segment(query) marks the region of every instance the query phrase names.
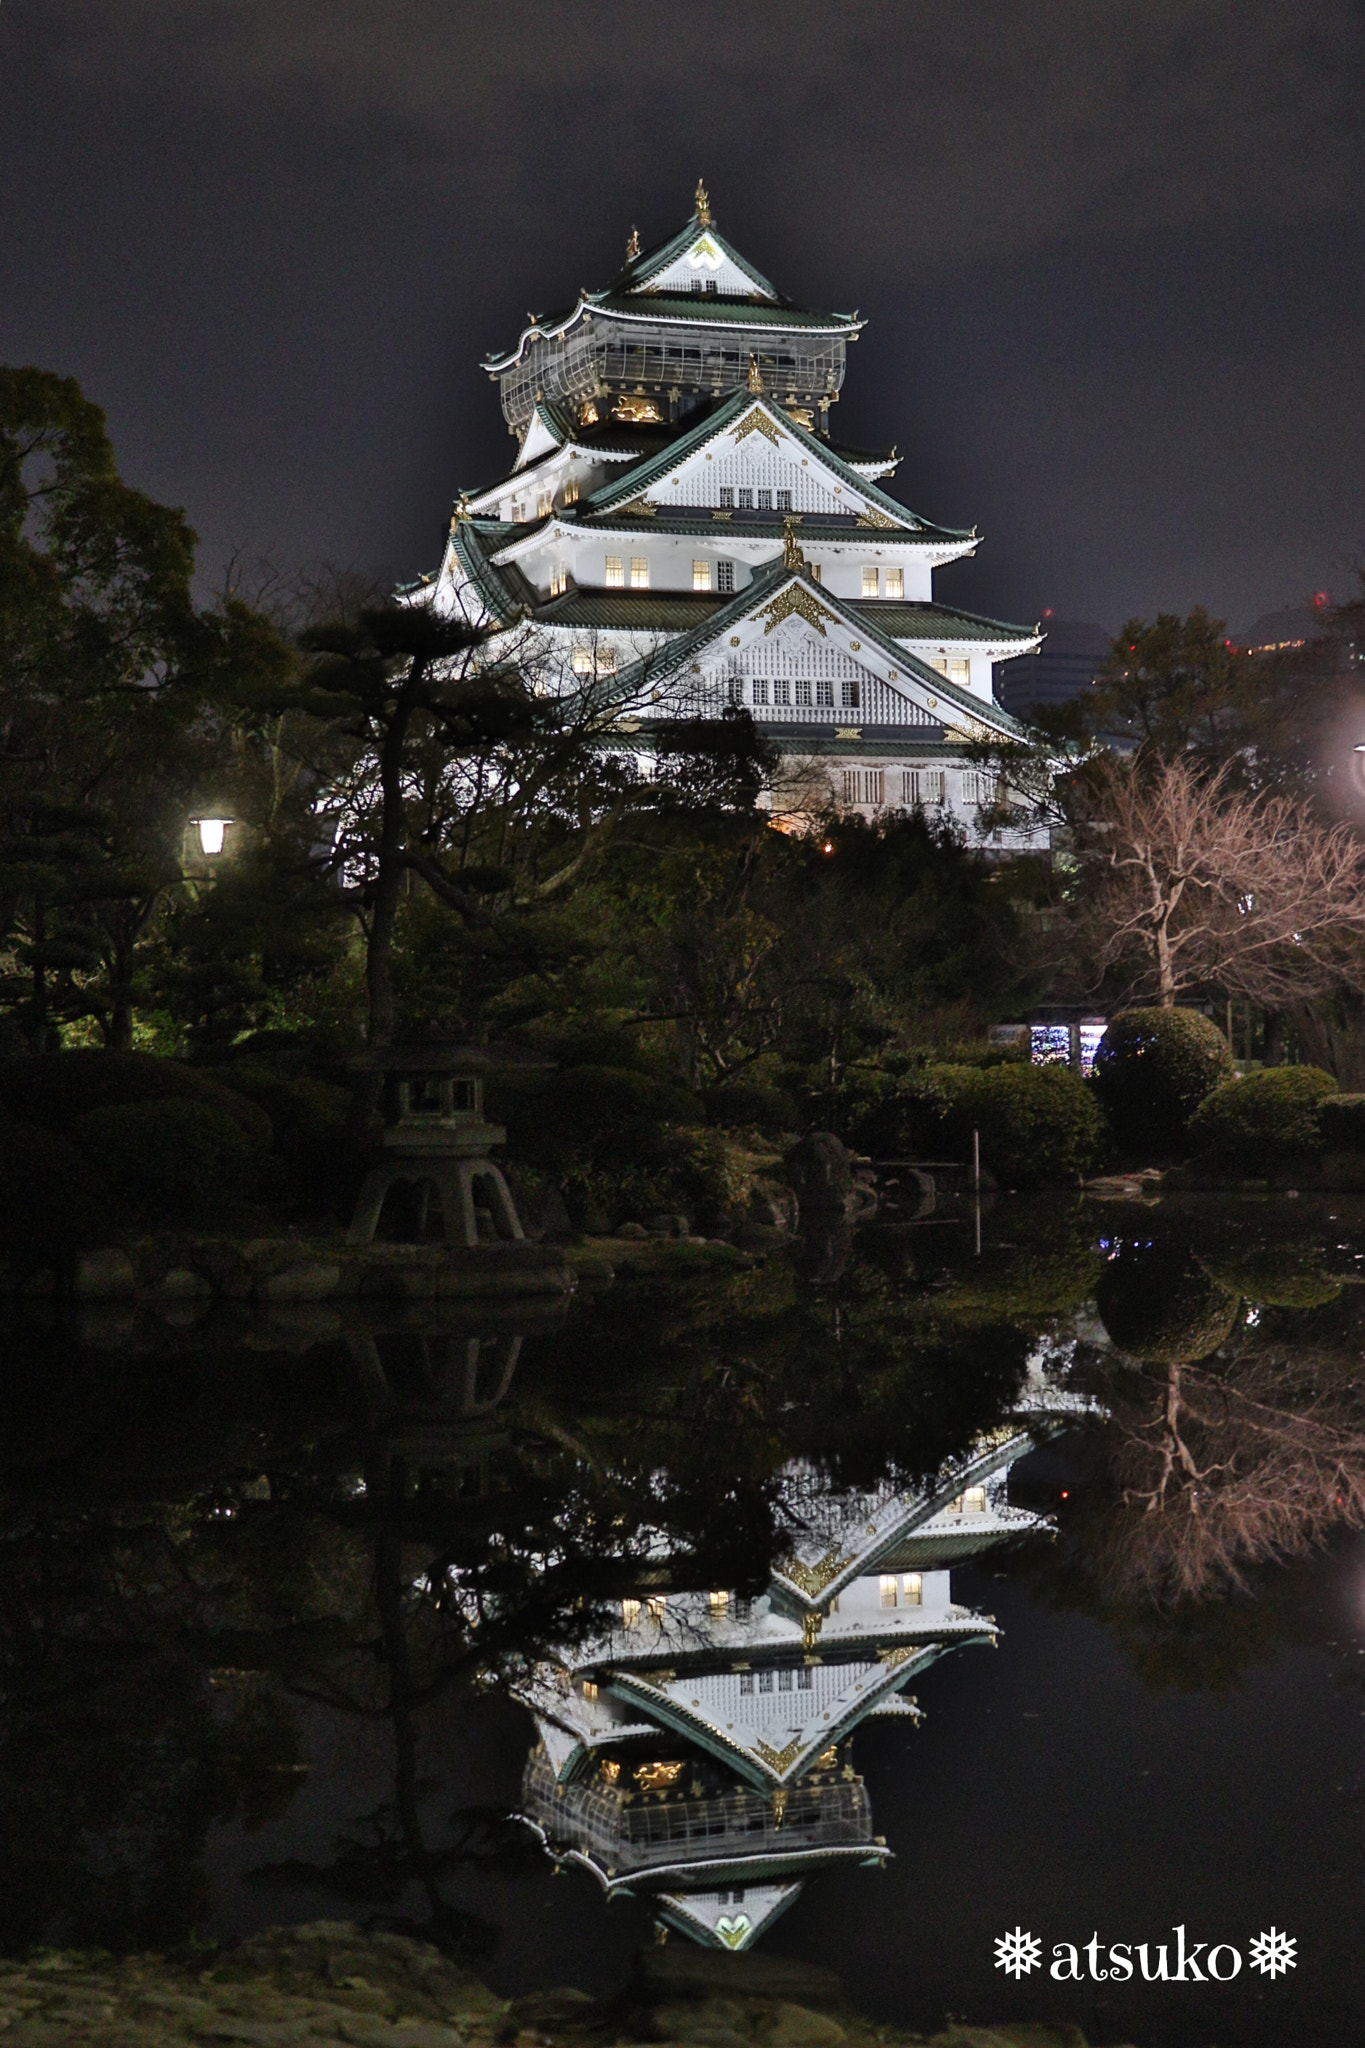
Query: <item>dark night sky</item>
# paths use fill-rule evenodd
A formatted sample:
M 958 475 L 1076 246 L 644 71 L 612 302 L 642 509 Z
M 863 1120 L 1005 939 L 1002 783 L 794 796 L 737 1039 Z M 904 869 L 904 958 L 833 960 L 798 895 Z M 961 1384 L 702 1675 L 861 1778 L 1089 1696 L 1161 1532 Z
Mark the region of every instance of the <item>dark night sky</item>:
M 703 173 L 723 232 L 797 299 L 870 314 L 835 422 L 844 439 L 903 450 L 895 490 L 934 519 L 982 527 L 981 557 L 940 580 L 943 595 L 1009 616 L 1122 617 L 1204 601 L 1238 625 L 1322 586 L 1344 594 L 1365 544 L 1365 9 L 1360 0 L 808 0 L 555 5 L 525 0 L 0 0 L 0 357 L 71 372 L 106 409 L 125 476 L 190 512 L 210 577 L 233 550 L 417 571 L 433 565 L 454 491 L 502 472 L 513 449 L 478 357 L 513 339 L 524 317 L 612 274 L 633 221 L 649 243 L 677 230 Z

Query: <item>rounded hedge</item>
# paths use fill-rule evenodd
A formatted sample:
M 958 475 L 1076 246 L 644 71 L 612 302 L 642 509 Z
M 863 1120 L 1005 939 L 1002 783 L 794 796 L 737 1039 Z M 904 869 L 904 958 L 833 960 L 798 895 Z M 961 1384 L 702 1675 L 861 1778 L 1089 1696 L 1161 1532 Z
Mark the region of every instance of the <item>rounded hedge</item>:
M 1172 1008 L 1143 1008 L 1120 1012 L 1108 1025 L 1095 1055 L 1093 1075 L 1094 1089 L 1120 1143 L 1168 1145 L 1181 1141 L 1200 1102 L 1236 1071 L 1224 1034 L 1200 1011 Z
M 265 1148 L 245 1132 L 236 1116 L 216 1104 L 180 1099 L 160 1102 L 125 1103 L 92 1110 L 75 1120 L 70 1135 L 97 1172 L 136 1205 L 172 1223 L 187 1211 L 202 1212 L 219 1202 L 236 1200 L 253 1192 L 262 1175 Z
M 1192 1362 L 1213 1353 L 1230 1336 L 1240 1312 L 1241 1296 L 1221 1282 L 1188 1249 L 1158 1244 L 1128 1245 L 1108 1261 L 1096 1289 L 1096 1305 L 1113 1344 L 1132 1357 L 1152 1363 Z
M 254 1102 L 181 1062 L 148 1053 L 79 1050 L 0 1060 L 0 1105 L 13 1115 L 61 1132 L 69 1131 L 79 1118 L 101 1109 L 146 1103 L 186 1101 L 218 1108 L 254 1145 L 268 1147 L 273 1135 L 268 1116 Z
M 1003 1185 L 1019 1188 L 1073 1184 L 1093 1167 L 1103 1152 L 1107 1135 L 1102 1114 L 1089 1085 L 1066 1066 L 1012 1063 L 987 1069 L 940 1069 L 940 1074 L 954 1077 L 944 1085 L 950 1099 L 945 1124 L 963 1156 L 969 1155 L 972 1128 L 979 1130 L 982 1161 Z
M 1321 1112 L 1324 1098 L 1339 1092 L 1335 1078 L 1318 1068 L 1301 1066 L 1268 1068 L 1225 1083 L 1203 1100 L 1190 1122 L 1190 1138 L 1200 1152 L 1221 1164 L 1266 1176 L 1279 1165 L 1319 1152 L 1322 1143 Z

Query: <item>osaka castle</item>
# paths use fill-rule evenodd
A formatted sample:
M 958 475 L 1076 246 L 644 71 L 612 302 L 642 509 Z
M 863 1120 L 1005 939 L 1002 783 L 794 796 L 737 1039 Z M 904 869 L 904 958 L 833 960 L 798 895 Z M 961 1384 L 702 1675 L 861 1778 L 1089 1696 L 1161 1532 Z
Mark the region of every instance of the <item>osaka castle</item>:
M 870 1717 L 897 1716 L 912 1728 L 923 1716 L 907 1687 L 947 1652 L 997 1643 L 995 1620 L 953 1600 L 951 1566 L 1051 1524 L 1008 1501 L 1008 1473 L 1012 1463 L 1071 1419 L 1069 1396 L 1038 1384 L 1039 1405 L 983 1438 L 926 1484 L 841 1494 L 813 1467 L 793 1466 L 783 1475 L 781 1510 L 797 1537 L 757 1594 L 670 1585 L 666 1558 L 656 1559 L 605 1634 L 534 1666 L 512 1689 L 534 1716 L 538 1737 L 526 1766 L 520 1819 L 558 1866 L 584 1870 L 608 1898 L 634 1895 L 648 1904 L 658 1924 L 711 1948 L 749 1948 L 819 1873 L 843 1866 L 883 1867 L 894 1852 L 874 1829 L 868 1793 L 854 1762 L 854 1731 Z
M 508 475 L 459 497 L 439 571 L 406 588 L 406 597 L 491 628 L 493 650 L 533 664 L 540 688 L 610 687 L 625 738 L 647 759 L 651 734 L 668 720 L 716 716 L 742 705 L 780 752 L 785 785 L 863 813 L 916 809 L 951 818 L 974 837 L 996 788 L 970 746 L 1025 735 L 993 695 L 993 664 L 1036 649 L 1037 632 L 935 601 L 933 571 L 976 552 L 978 534 L 933 523 L 891 494 L 898 455 L 842 445 L 832 424 L 850 353 L 865 324 L 857 313 L 811 311 L 793 302 L 725 240 L 699 184 L 692 218 L 669 240 L 645 251 L 632 233 L 623 269 L 601 290 L 580 290 L 572 306 L 531 316 L 514 344 L 485 360 L 517 449 Z

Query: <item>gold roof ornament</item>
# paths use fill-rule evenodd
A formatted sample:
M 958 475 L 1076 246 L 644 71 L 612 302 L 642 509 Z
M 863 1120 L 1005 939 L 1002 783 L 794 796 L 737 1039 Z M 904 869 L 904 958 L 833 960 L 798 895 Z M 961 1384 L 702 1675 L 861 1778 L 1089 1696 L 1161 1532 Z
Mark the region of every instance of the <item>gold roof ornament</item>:
M 803 570 L 806 565 L 804 556 L 799 546 L 795 531 L 794 521 L 790 518 L 785 518 L 783 524 L 783 566 L 789 570 Z
M 764 386 L 757 355 L 750 353 L 749 360 L 747 382 L 747 388 L 750 393 L 762 395 L 764 391 Z
M 699 178 L 694 197 L 695 214 L 699 224 L 705 228 L 714 224 L 708 195 L 703 181 Z
M 641 248 L 638 227 L 633 225 L 626 248 L 626 256 L 628 261 L 638 258 L 641 252 Z

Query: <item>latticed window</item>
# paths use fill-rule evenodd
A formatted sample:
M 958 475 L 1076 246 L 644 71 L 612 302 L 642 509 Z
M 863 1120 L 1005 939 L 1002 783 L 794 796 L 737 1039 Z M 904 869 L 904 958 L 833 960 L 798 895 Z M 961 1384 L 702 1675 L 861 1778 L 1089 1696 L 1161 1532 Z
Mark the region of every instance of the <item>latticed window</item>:
M 729 1591 L 714 1591 L 708 1594 L 708 1608 L 711 1618 L 722 1619 L 728 1615 L 730 1601 Z
M 904 574 L 903 569 L 896 567 L 887 569 L 886 576 L 885 595 L 890 599 L 902 599 L 904 595 Z
M 591 652 L 587 647 L 578 646 L 574 648 L 572 655 L 572 668 L 574 673 L 578 675 L 588 675 L 592 673 L 594 664 Z
M 580 484 L 578 478 L 573 478 L 566 483 L 563 495 L 565 504 L 573 504 L 579 502 L 580 490 Z
M 981 805 L 991 804 L 996 800 L 997 786 L 995 777 L 981 770 L 968 770 L 963 773 L 963 798 L 965 802 Z
M 624 588 L 624 558 L 608 555 L 605 564 L 605 586 L 610 589 Z
M 703 560 L 694 560 L 692 564 L 692 587 L 694 591 L 709 591 L 711 587 L 711 565 L 709 561 Z
M 798 1690 L 812 1690 L 813 1682 L 812 1670 L 808 1667 L 804 1666 L 798 1670 L 797 1681 Z
M 963 1497 L 964 1511 L 970 1513 L 985 1513 L 987 1506 L 987 1497 L 984 1485 L 966 1488 Z
M 861 574 L 861 589 L 863 598 L 875 598 L 879 593 L 879 569 L 875 566 L 863 566 Z
M 790 513 L 792 509 L 792 493 L 789 489 L 779 489 L 776 494 L 777 506 L 778 511 L 782 513 Z
M 543 491 L 538 495 L 537 516 L 542 518 L 548 516 L 553 508 L 553 494 L 549 491 Z
M 816 690 L 817 705 L 833 708 L 834 698 L 833 682 L 828 680 L 817 681 Z
M 796 685 L 796 705 L 809 707 L 812 703 L 812 683 L 807 680 L 797 680 Z
M 964 688 L 970 687 L 970 663 L 968 659 L 959 658 L 937 657 L 927 664 L 952 683 Z
M 860 684 L 857 678 L 846 678 L 842 684 L 842 703 L 845 708 L 857 709 L 860 705 Z
M 581 1685 L 581 1693 L 586 1702 L 595 1702 L 598 1697 L 598 1686 L 596 1682 L 588 1680 L 584 1680 Z
M 616 650 L 612 647 L 600 647 L 597 653 L 597 667 L 599 672 L 606 674 L 614 673 L 617 665 Z
M 549 588 L 551 597 L 563 594 L 567 587 L 567 569 L 562 563 L 556 565 L 552 571 Z
M 776 705 L 786 706 L 791 704 L 790 685 L 787 680 L 779 679 L 773 684 L 773 700 Z
M 760 488 L 757 493 L 757 507 L 761 510 L 771 510 L 773 506 L 773 495 L 770 489 Z
M 630 588 L 635 589 L 649 589 L 649 563 L 646 557 L 632 557 L 630 564 Z
M 789 1668 L 782 1668 L 778 1674 L 778 1691 L 787 1693 L 793 1689 L 793 1671 Z
M 879 1584 L 880 1602 L 881 1608 L 894 1608 L 897 1604 L 897 1580 L 894 1573 L 880 1575 Z
M 753 509 L 753 490 L 749 488 L 739 488 L 737 493 L 738 509 Z
M 771 1693 L 774 1689 L 774 1676 L 771 1669 L 760 1671 L 758 1689 L 760 1693 Z
M 752 1695 L 754 1691 L 754 1675 L 752 1671 L 742 1671 L 740 1675 L 740 1695 Z
M 844 801 L 851 804 L 879 806 L 883 803 L 884 775 L 883 770 L 863 769 L 844 770 L 842 780 Z
M 634 1627 L 639 1621 L 641 1610 L 641 1602 L 637 1599 L 628 1598 L 621 1601 L 622 1622 L 627 1628 Z
M 722 593 L 734 593 L 734 563 L 725 559 L 717 563 L 717 590 Z
M 767 679 L 755 678 L 752 684 L 752 700 L 755 705 L 762 705 L 766 706 L 769 700 L 769 685 Z
M 902 800 L 905 805 L 912 808 L 924 805 L 941 805 L 945 799 L 945 771 L 929 769 L 904 770 Z
M 723 485 L 719 490 L 719 509 L 734 509 L 735 495 L 733 487 Z
M 903 1604 L 907 1606 L 918 1606 L 922 1604 L 922 1575 L 913 1571 L 902 1574 L 901 1594 Z

